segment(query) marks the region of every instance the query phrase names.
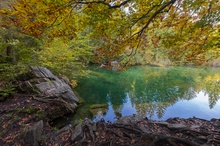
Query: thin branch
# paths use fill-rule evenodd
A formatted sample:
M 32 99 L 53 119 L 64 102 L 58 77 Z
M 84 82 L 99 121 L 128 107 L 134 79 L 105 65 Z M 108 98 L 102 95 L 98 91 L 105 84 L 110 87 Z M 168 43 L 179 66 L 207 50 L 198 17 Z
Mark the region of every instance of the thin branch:
M 167 13 L 171 10 L 172 6 L 171 4 L 168 9 L 169 10 L 163 11 L 162 12 L 162 13 L 166 12 Z
M 84 4 L 103 4 L 107 6 L 111 9 L 114 8 L 118 8 L 122 7 L 122 6 L 127 4 L 127 3 L 131 1 L 132 0 L 126 0 L 121 3 L 117 5 L 112 5 L 104 0 L 100 0 L 96 1 L 75 1 L 75 3 Z
M 138 43 L 136 47 L 134 49 L 133 47 L 131 53 L 127 55 L 129 57 L 128 61 L 126 61 L 123 67 L 123 68 L 127 66 L 131 60 L 133 56 L 134 57 L 137 53 L 137 50 L 139 47 L 141 43 L 141 39 L 142 38 L 138 37 L 139 41 L 138 39 Z
M 64 19 L 66 19 L 70 16 L 73 11 L 73 9 L 71 9 L 69 13 L 59 22 L 55 25 L 55 24 L 57 21 L 59 17 L 56 17 L 55 19 L 50 26 L 47 27 L 47 29 L 52 28 L 50 27 L 58 26 L 66 20 Z
M 152 8 L 147 11 L 147 13 L 146 13 L 135 21 L 131 27 L 132 27 L 139 21 L 144 18 L 146 18 L 149 13 L 155 8 L 161 5 L 154 5 Z
M 166 8 L 166 7 L 175 3 L 176 1 L 177 0 L 172 0 L 166 3 L 158 10 L 151 16 L 144 27 L 138 32 L 137 31 L 138 36 L 141 36 L 146 28 L 147 28 L 154 18 L 160 13 L 162 13 L 160 12 Z
M 181 36 L 183 31 L 183 30 L 189 20 L 191 19 L 195 12 L 195 10 L 194 10 L 185 22 L 181 28 L 180 33 L 181 31 Z

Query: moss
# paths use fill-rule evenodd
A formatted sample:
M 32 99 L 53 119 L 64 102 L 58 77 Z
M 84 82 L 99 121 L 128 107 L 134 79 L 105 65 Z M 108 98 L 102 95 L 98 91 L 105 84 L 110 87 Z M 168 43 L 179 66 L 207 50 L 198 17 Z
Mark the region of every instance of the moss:
M 15 90 L 15 88 L 11 85 L 7 83 L 5 86 L 1 86 L 1 82 L 0 84 L 0 101 L 4 101 L 6 98 L 7 97 L 13 94 L 14 94 Z
M 106 104 L 92 104 L 94 105 L 90 105 L 91 110 L 92 109 L 103 108 L 108 108 L 108 105 Z
M 36 112 L 36 108 L 35 108 L 31 106 L 30 106 L 26 108 L 25 111 L 26 113 L 31 114 L 35 112 Z
M 42 142 L 46 140 L 47 138 L 47 136 L 43 135 L 42 134 L 40 141 Z
M 46 119 L 45 114 L 46 113 L 42 110 L 38 110 L 35 115 L 35 117 L 37 120 Z
M 45 112 L 43 110 L 30 106 L 26 108 L 24 112 L 27 114 L 29 114 L 33 115 L 33 117 L 37 120 L 45 119 L 46 117 L 45 116 Z
M 84 120 L 82 119 L 77 119 L 75 120 L 71 123 L 73 126 L 74 127 L 79 124 L 84 122 Z
M 56 127 L 52 127 L 52 130 L 56 132 L 56 131 L 60 130 Z
M 15 112 L 14 113 L 9 111 L 9 114 L 13 115 L 11 114 L 18 114 L 19 113 L 24 109 L 20 108 L 16 108 Z

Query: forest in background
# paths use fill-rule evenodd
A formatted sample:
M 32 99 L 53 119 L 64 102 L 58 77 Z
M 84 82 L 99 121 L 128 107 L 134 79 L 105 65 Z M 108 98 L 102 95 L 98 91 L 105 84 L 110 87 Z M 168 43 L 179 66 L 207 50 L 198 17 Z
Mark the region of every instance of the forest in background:
M 17 75 L 25 71 L 29 65 L 45 66 L 57 75 L 61 75 L 70 78 L 72 85 L 76 86 L 78 77 L 86 75 L 88 72 L 86 66 L 91 63 L 103 64 L 110 68 L 112 61 L 117 61 L 123 69 L 131 65 L 151 64 L 161 66 L 181 65 L 200 66 L 213 66 L 220 67 L 220 62 L 219 58 L 220 52 L 220 2 L 217 0 L 196 0 L 192 1 L 184 0 L 154 0 L 150 1 L 142 0 L 2 0 L 0 3 L 0 85 L 0 95 L 7 96 L 13 92 L 13 84 L 12 82 Z

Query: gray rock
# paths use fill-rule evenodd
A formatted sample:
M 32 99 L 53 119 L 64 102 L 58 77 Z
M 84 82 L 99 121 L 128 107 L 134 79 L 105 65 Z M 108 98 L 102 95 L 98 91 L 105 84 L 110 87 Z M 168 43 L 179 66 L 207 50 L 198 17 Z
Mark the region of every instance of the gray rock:
M 94 105 L 90 105 L 90 107 L 89 111 L 93 116 L 94 117 L 99 117 L 99 118 L 105 114 L 107 113 L 108 109 L 108 105 L 106 104 L 92 104 Z
M 50 103 L 56 103 L 51 105 L 55 106 L 57 106 L 50 109 L 59 109 L 59 111 L 63 111 L 64 112 L 59 112 L 59 114 L 54 113 L 50 111 L 49 112 L 50 117 L 56 118 L 63 115 L 71 112 L 74 113 L 80 101 L 79 100 L 74 93 L 68 83 L 67 78 L 64 82 L 64 79 L 59 78 L 52 74 L 47 68 L 31 66 L 30 68 L 31 72 L 27 75 L 31 77 L 27 80 L 22 82 L 19 86 L 22 91 L 33 94 L 33 93 L 38 95 L 39 96 L 44 98 L 40 99 L 41 101 L 43 100 Z M 56 115 L 50 115 L 52 114 L 50 113 L 54 114 Z
M 33 146 L 37 146 L 39 145 L 39 141 L 41 140 L 43 128 L 43 122 L 42 120 L 36 123 L 36 124 L 24 131 L 24 132 L 21 137 L 22 137 L 23 140 L 25 144 L 29 144 Z
M 198 136 L 197 138 L 204 140 L 207 140 L 207 137 L 205 136 Z
M 61 81 L 66 83 L 66 84 L 70 85 L 70 80 L 68 78 L 60 76 L 57 77 L 61 80 Z
M 31 66 L 30 68 L 32 72 L 33 72 L 36 77 L 41 78 L 46 78 L 44 77 L 51 79 L 56 79 L 57 77 L 52 74 L 47 68 L 39 67 Z
M 111 64 L 112 70 L 118 70 L 119 68 L 120 67 L 118 62 L 116 61 L 112 61 Z
M 149 128 L 148 128 L 141 126 L 139 128 L 142 132 L 146 133 L 150 133 L 150 132 Z
M 61 97 L 67 101 L 72 103 L 73 102 L 79 103 L 79 100 L 71 89 L 68 89 L 66 92 L 61 94 Z
M 190 128 L 195 129 L 196 128 L 200 128 L 200 126 L 198 125 L 191 125 Z
M 77 125 L 74 130 L 72 135 L 71 136 L 71 141 L 75 142 L 74 141 L 76 140 L 81 139 L 83 138 L 83 134 L 82 123 L 81 123 Z
M 32 74 L 33 72 L 35 76 L 39 78 L 43 78 L 44 76 L 42 72 L 40 71 L 38 67 L 32 66 L 29 68 L 32 70 Z
M 56 132 L 56 134 L 59 134 L 66 131 L 70 131 L 72 127 L 72 126 L 73 125 L 69 124 L 67 125 Z
M 90 127 L 92 131 L 96 131 L 97 130 L 96 123 L 97 122 L 94 122 L 90 119 L 85 119 L 85 125 L 89 126 Z
M 137 115 L 132 115 L 134 116 L 127 116 L 119 118 L 115 123 L 118 124 L 126 125 L 130 125 L 134 124 L 143 120 L 144 118 Z
M 210 120 L 214 125 L 219 126 L 220 126 L 220 119 L 213 118 Z
M 168 127 L 170 129 L 180 129 L 187 128 L 187 126 L 182 124 L 169 124 Z
M 154 122 L 154 123 L 159 125 L 168 126 L 170 124 L 167 122 L 160 121 L 158 122 Z
M 103 115 L 107 113 L 108 109 L 104 108 L 99 108 L 95 109 L 89 109 L 89 111 L 93 116 L 94 117 L 98 117 L 99 118 L 103 116 Z

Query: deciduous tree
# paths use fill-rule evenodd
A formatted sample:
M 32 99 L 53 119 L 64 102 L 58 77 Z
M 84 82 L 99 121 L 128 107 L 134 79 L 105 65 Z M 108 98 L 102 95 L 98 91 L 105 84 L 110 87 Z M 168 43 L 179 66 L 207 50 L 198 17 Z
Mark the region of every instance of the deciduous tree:
M 206 45 L 213 37 L 212 32 L 216 30 L 219 25 L 220 7 L 220 2 L 217 0 L 194 0 L 192 1 L 184 0 L 107 0 L 18 0 L 7 9 L 2 9 L 0 12 L 3 16 L 2 20 L 3 22 L 2 26 L 6 27 L 10 27 L 11 23 L 19 28 L 20 32 L 38 37 L 43 37 L 47 39 L 52 39 L 56 37 L 61 37 L 65 40 L 72 39 L 76 36 L 77 31 L 88 27 L 92 29 L 91 37 L 100 39 L 104 42 L 95 50 L 96 55 L 94 59 L 100 63 L 104 59 L 106 63 L 117 59 L 123 62 L 124 56 L 134 56 L 141 45 L 149 43 L 149 39 L 153 40 L 154 45 L 157 46 L 159 40 L 163 39 L 164 45 L 169 51 L 170 58 L 174 61 L 178 60 L 182 57 L 188 62 L 196 61 L 201 62 L 205 61 L 204 54 L 209 50 L 214 48 Z M 161 29 L 167 29 L 168 32 L 172 28 L 173 34 L 165 33 L 162 35 L 155 35 L 155 31 Z M 131 49 L 129 53 L 124 53 L 127 49 Z M 127 64 L 127 60 L 123 63 Z

